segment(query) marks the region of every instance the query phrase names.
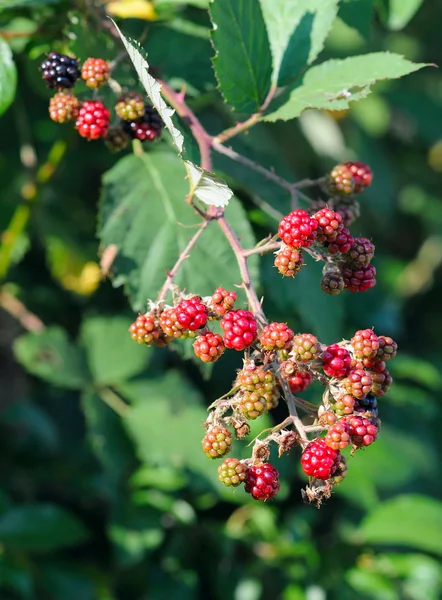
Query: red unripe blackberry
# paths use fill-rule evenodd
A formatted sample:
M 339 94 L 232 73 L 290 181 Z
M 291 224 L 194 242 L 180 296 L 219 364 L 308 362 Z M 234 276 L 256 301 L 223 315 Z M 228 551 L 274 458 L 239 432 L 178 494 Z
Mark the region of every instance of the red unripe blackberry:
M 50 52 L 47 58 L 42 64 L 41 67 L 43 78 L 46 82 L 48 87 L 61 89 L 64 88 L 72 88 L 75 84 L 76 80 L 80 77 L 80 73 L 77 59 L 57 52 Z
M 380 335 L 382 336 L 378 336 L 379 347 L 376 354 L 376 359 L 381 361 L 385 361 L 395 357 L 397 353 L 397 343 L 390 337 L 384 336 Z
M 79 101 L 75 96 L 64 92 L 58 92 L 50 99 L 49 108 L 49 113 L 51 120 L 60 123 L 64 123 L 77 118 L 79 111 Z
M 346 262 L 354 268 L 357 269 L 363 267 L 365 267 L 369 265 L 374 256 L 375 247 L 373 243 L 366 238 L 355 238 L 353 243 L 351 247 L 347 253 Z
M 298 393 L 302 392 L 311 384 L 312 380 L 312 376 L 306 371 L 298 371 L 287 377 L 287 382 L 290 388 L 293 393 Z
M 231 451 L 232 435 L 229 430 L 223 427 L 214 426 L 209 429 L 202 441 L 203 452 L 211 459 L 219 458 Z
M 301 465 L 305 474 L 316 479 L 327 480 L 332 476 L 338 467 L 340 462 L 341 456 L 340 452 L 331 448 L 326 444 L 324 439 L 321 438 L 310 442 L 306 447 L 301 457 Z
M 241 351 L 250 346 L 257 339 L 257 323 L 254 316 L 250 311 L 240 309 L 238 310 L 231 310 L 224 315 L 220 323 L 224 333 L 224 342 L 226 347 Z
M 170 307 L 164 309 L 160 316 L 160 324 L 161 328 L 165 335 L 169 337 L 178 339 L 180 338 L 185 339 L 189 337 L 195 337 L 195 332 L 185 328 L 178 322 L 177 312 L 175 307 Z
M 386 369 L 379 372 L 372 372 L 373 383 L 372 386 L 372 393 L 376 396 L 382 396 L 389 391 L 390 388 L 393 381 L 391 376 L 388 370 Z
M 301 269 L 304 263 L 302 252 L 299 250 L 293 249 L 283 245 L 275 254 L 274 264 L 282 276 L 289 277 L 294 277 Z
M 143 117 L 145 112 L 145 104 L 141 95 L 136 92 L 131 91 L 121 96 L 118 101 L 115 107 L 115 111 L 118 117 L 124 121 L 135 121 L 135 120 Z
M 347 228 L 343 228 L 338 234 L 333 242 L 325 243 L 329 254 L 334 255 L 338 253 L 344 254 L 348 252 L 354 243 L 354 239 L 350 232 Z
M 206 325 L 208 318 L 208 309 L 201 301 L 200 297 L 196 296 L 192 298 L 183 300 L 176 306 L 177 322 L 184 328 L 193 331 L 200 329 Z
M 318 422 L 319 425 L 332 425 L 336 423 L 337 421 L 337 417 L 334 412 L 328 410 L 323 412 L 319 415 Z
M 369 166 L 361 162 L 357 161 L 347 162 L 346 161 L 345 166 L 349 168 L 352 174 L 354 182 L 354 188 L 353 193 L 357 194 L 363 191 L 366 187 L 370 186 L 372 182 L 373 176 L 372 172 Z
M 332 195 L 350 195 L 354 193 L 355 183 L 351 169 L 347 165 L 342 164 L 334 167 L 327 177 L 326 180 L 326 190 Z
M 159 324 L 158 319 L 156 319 L 151 315 L 139 315 L 133 324 L 130 326 L 129 331 L 133 340 L 140 344 L 150 345 L 159 339 L 162 333 Z
M 101 58 L 88 58 L 84 63 L 82 67 L 81 74 L 82 79 L 85 81 L 86 86 L 92 89 L 97 89 L 105 84 L 108 80 L 110 76 L 110 71 L 109 62 Z
M 263 349 L 269 351 L 276 350 L 289 349 L 294 336 L 293 332 L 286 323 L 281 323 L 273 322 L 263 328 L 259 339 Z
M 234 308 L 234 305 L 237 299 L 237 293 L 230 291 L 228 291 L 221 287 L 218 287 L 212 295 L 210 307 L 212 311 L 219 315 L 223 315 Z
M 293 341 L 291 353 L 296 360 L 300 360 L 302 362 L 308 362 L 319 358 L 320 354 L 320 344 L 316 336 L 308 333 L 304 333 L 295 336 Z
M 225 348 L 222 336 L 216 333 L 208 332 L 198 336 L 193 344 L 194 351 L 197 357 L 199 357 L 204 363 L 215 362 L 223 353 Z
M 162 119 L 154 107 L 147 105 L 145 105 L 144 115 L 143 116 L 132 121 L 122 121 L 122 126 L 128 135 L 133 139 L 138 139 L 141 141 L 153 141 L 161 135 L 163 124 Z
M 245 391 L 242 395 L 240 399 L 237 407 L 240 414 L 247 420 L 254 420 L 268 411 L 267 405 L 266 398 L 256 392 Z
M 351 439 L 352 444 L 357 447 L 368 446 L 372 444 L 377 439 L 378 431 L 377 427 L 367 419 L 365 417 L 355 416 L 344 417 L 343 420 L 347 426 Z
M 277 469 L 267 462 L 263 464 L 249 467 L 246 474 L 245 483 L 245 491 L 251 494 L 254 499 L 264 501 L 268 500 L 276 495 L 280 489 L 279 476 Z
M 376 270 L 373 265 L 369 265 L 366 267 L 359 268 L 355 270 L 350 266 L 346 265 L 342 270 L 345 286 L 349 291 L 354 293 L 359 292 L 364 292 L 376 285 Z
M 356 199 L 352 198 L 345 198 L 345 203 L 339 204 L 334 207 L 336 211 L 341 215 L 342 221 L 344 227 L 348 227 L 353 224 L 356 219 L 360 216 L 360 204 Z
M 351 358 L 350 354 L 346 349 L 341 347 L 337 344 L 332 344 L 334 345 L 328 346 L 322 355 L 323 369 L 327 376 L 340 378 L 348 376 L 351 366 Z
M 339 421 L 330 427 L 324 439 L 326 444 L 331 448 L 335 450 L 340 450 L 345 448 L 351 443 L 351 439 L 348 426 L 344 421 Z
M 370 372 L 362 369 L 351 369 L 347 377 L 341 382 L 346 391 L 357 399 L 364 399 L 370 392 L 374 381 Z
M 339 270 L 333 269 L 326 271 L 322 277 L 320 285 L 323 292 L 329 295 L 338 295 L 345 287 L 344 280 Z
M 285 244 L 291 248 L 296 248 L 307 247 L 313 244 L 318 226 L 318 222 L 308 214 L 305 210 L 298 209 L 291 212 L 280 221 L 278 230 L 278 234 Z
M 242 462 L 235 458 L 226 458 L 223 462 L 218 468 L 218 478 L 222 483 L 228 487 L 236 487 L 244 482 L 246 476 L 247 468 Z
M 122 150 L 127 146 L 129 139 L 126 133 L 118 126 L 114 126 L 109 128 L 108 132 L 104 140 L 106 147 L 112 152 L 118 152 Z
M 356 402 L 355 398 L 351 394 L 346 394 L 332 399 L 331 408 L 334 413 L 339 417 L 349 415 L 353 413 L 355 408 Z
M 379 347 L 379 343 L 378 336 L 370 329 L 363 330 L 358 330 L 350 341 L 354 356 L 358 359 L 362 359 L 366 358 L 371 359 L 375 358 Z
M 81 136 L 90 140 L 95 140 L 106 136 L 109 128 L 110 118 L 110 112 L 101 101 L 85 101 L 81 106 L 78 117 L 76 121 L 76 128 L 80 135 Z
M 342 218 L 340 214 L 326 207 L 312 215 L 314 219 L 316 219 L 318 223 L 318 227 L 316 235 L 316 241 L 320 243 L 333 242 L 341 231 L 343 230 Z

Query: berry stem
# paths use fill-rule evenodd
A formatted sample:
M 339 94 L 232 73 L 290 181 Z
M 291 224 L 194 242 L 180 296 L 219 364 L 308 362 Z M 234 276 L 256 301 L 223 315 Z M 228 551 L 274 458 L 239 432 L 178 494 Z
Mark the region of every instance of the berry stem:
M 267 243 L 260 246 L 259 245 L 253 248 L 249 249 L 243 250 L 243 256 L 246 257 L 256 254 L 264 254 L 272 251 L 277 250 L 281 247 L 281 242 L 272 241 Z
M 304 425 L 298 415 L 295 402 L 295 399 L 291 391 L 288 383 L 285 378 L 282 377 L 280 378 L 281 386 L 283 389 L 286 402 L 288 406 L 290 417 L 300 437 L 300 443 L 303 448 L 309 441 L 305 430 Z M 279 365 L 277 365 L 276 371 L 280 370 L 279 369 Z
M 190 252 L 210 222 L 207 218 L 206 220 L 202 221 L 198 229 L 185 248 L 181 253 L 177 261 L 171 270 L 167 275 L 166 280 L 159 292 L 156 302 L 158 303 L 164 301 L 168 292 L 172 287 L 174 278 L 177 274 L 181 266 L 189 256 Z
M 0 307 L 13 317 L 18 320 L 21 325 L 25 330 L 37 333 L 41 332 L 45 330 L 45 326 L 41 319 L 27 309 L 25 305 L 11 293 L 3 288 L 0 293 Z
M 127 416 L 129 410 L 129 406 L 110 388 L 96 388 L 95 391 L 102 401 L 118 415 L 123 418 Z

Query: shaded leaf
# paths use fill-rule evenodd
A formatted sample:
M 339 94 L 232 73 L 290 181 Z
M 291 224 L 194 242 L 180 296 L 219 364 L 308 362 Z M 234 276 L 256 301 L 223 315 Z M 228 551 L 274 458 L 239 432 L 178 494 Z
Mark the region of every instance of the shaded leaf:
M 2 115 L 13 102 L 15 96 L 17 81 L 17 70 L 13 58 L 11 49 L 4 39 L 0 35 L 0 115 Z M 0 3 L 0 11 L 2 7 Z
M 195 196 L 207 205 L 212 205 L 218 207 L 226 207 L 233 193 L 225 182 L 211 173 L 197 166 L 190 161 L 185 161 L 185 164 L 189 179 L 190 185 L 190 194 Z
M 14 352 L 19 362 L 31 373 L 57 386 L 72 389 L 81 388 L 91 381 L 82 350 L 70 341 L 65 330 L 55 327 L 49 327 L 39 333 L 28 333 L 17 339 L 14 345 Z
M 135 343 L 132 339 L 128 329 L 134 319 L 130 319 L 123 316 L 94 316 L 86 319 L 83 324 L 81 337 L 87 358 L 89 368 L 92 374 L 95 383 L 105 385 L 112 385 L 129 378 L 144 370 L 151 355 L 146 348 Z
M 274 111 L 264 117 L 267 121 L 288 120 L 298 117 L 305 109 L 314 108 L 333 110 L 340 110 L 348 108 L 350 102 L 359 100 L 369 95 L 371 85 L 381 80 L 398 78 L 427 66 L 423 63 L 413 63 L 396 54 L 380 52 L 357 56 L 341 60 L 332 59 L 310 69 L 306 73 L 301 84 L 293 88 L 289 95 L 280 101 L 280 106 Z
M 146 53 L 137 41 L 123 35 L 118 26 L 114 23 L 115 26 L 134 65 L 140 80 L 151 102 L 158 112 L 171 135 L 173 141 L 179 152 L 183 150 L 183 137 L 180 131 L 176 129 L 172 121 L 172 117 L 175 111 L 166 104 L 161 95 L 161 86 L 148 72 L 149 66 Z
M 271 81 L 272 59 L 268 36 L 259 1 L 255 0 L 214 0 L 210 5 L 210 13 L 213 25 L 212 40 L 216 53 L 213 62 L 220 89 L 227 103 L 231 104 L 238 112 L 252 113 L 257 112 L 263 103 L 269 90 Z
M 369 33 L 372 20 L 374 5 L 374 0 L 343 0 L 340 5 L 339 12 L 339 16 L 348 26 L 357 30 L 363 37 L 367 37 Z
M 0 541 L 8 548 L 21 551 L 46 552 L 75 545 L 85 541 L 88 537 L 88 533 L 83 524 L 70 513 L 54 504 L 46 503 L 39 504 L 26 504 L 10 509 L 0 517 Z
M 184 166 L 177 156 L 169 151 L 159 151 L 141 156 L 128 156 L 119 161 L 103 178 L 103 188 L 100 205 L 100 237 L 105 245 L 116 244 L 120 250 L 114 265 L 119 276 L 113 281 L 115 285 L 125 285 L 134 310 L 145 309 L 147 298 L 155 298 L 166 277 L 202 221 L 184 200 L 188 192 Z M 220 228 L 212 221 L 203 233 L 180 270 L 175 280 L 177 284 L 190 291 L 205 295 L 211 294 L 220 284 L 229 289 L 241 283 L 231 248 Z M 232 198 L 226 211 L 226 215 L 245 246 L 252 247 L 255 242 L 246 214 L 237 200 Z M 257 280 L 257 259 L 250 261 L 252 277 Z M 210 245 L 210 254 L 206 251 Z
M 389 0 L 388 19 L 387 23 L 390 29 L 397 31 L 405 27 L 419 9 L 423 2 L 423 0 Z
M 280 86 L 284 86 L 294 81 L 301 70 L 313 62 L 323 48 L 324 42 L 337 13 L 338 0 L 260 0 L 266 25 L 273 57 L 273 81 Z

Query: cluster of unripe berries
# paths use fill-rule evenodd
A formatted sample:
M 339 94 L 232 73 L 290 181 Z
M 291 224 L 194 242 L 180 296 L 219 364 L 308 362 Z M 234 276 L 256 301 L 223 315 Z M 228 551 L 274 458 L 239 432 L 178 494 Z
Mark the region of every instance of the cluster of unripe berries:
M 115 106 L 115 111 L 118 121 L 111 126 L 111 112 L 102 101 L 95 99 L 80 101 L 71 91 L 80 77 L 89 89 L 97 90 L 110 81 L 111 70 L 109 62 L 101 58 L 88 58 L 80 67 L 78 59 L 56 52 L 51 52 L 41 66 L 43 78 L 49 87 L 58 90 L 50 100 L 49 109 L 50 118 L 54 121 L 60 123 L 75 121 L 75 126 L 80 136 L 90 140 L 104 139 L 107 146 L 113 151 L 122 150 L 132 138 L 142 141 L 154 141 L 162 132 L 162 121 L 157 111 L 151 106 L 145 103 L 141 95 L 132 91 L 120 95 Z
M 364 292 L 375 285 L 376 268 L 370 264 L 373 257 L 375 248 L 371 241 L 365 238 L 353 238 L 347 226 L 357 217 L 357 212 L 350 210 L 356 205 L 353 195 L 361 192 L 372 182 L 372 174 L 369 167 L 359 162 L 349 162 L 334 168 L 325 180 L 325 188 L 328 194 L 333 195 L 328 204 L 314 203 L 309 211 L 297 209 L 285 216 L 279 223 L 278 234 L 283 243 L 276 253 L 274 264 L 284 277 L 294 277 L 304 264 L 303 249 L 312 252 L 314 256 L 323 259 L 325 263 L 321 285 L 322 292 L 332 295 L 337 295 L 344 289 L 354 292 Z
M 228 347 L 240 351 L 246 350 L 243 367 L 238 373 L 230 392 L 214 403 L 206 424 L 207 431 L 202 443 L 204 452 L 210 459 L 223 458 L 231 451 L 233 438 L 242 439 L 251 431 L 247 421 L 256 419 L 276 407 L 281 395 L 302 393 L 315 379 L 326 387 L 320 406 L 309 405 L 308 415 L 314 414 L 313 429 L 326 435 L 312 440 L 295 432 L 276 427 L 266 439 L 256 443 L 251 459 L 226 458 L 218 470 L 219 478 L 225 485 L 236 487 L 244 482 L 245 488 L 255 499 L 268 500 L 279 491 L 278 471 L 267 462 L 270 455 L 269 445 L 273 440 L 278 446 L 280 455 L 298 445 L 302 448 L 301 465 L 304 473 L 311 478 L 310 494 L 329 493 L 332 487 L 342 481 L 346 474 L 346 459 L 340 452 L 349 445 L 354 450 L 369 446 L 376 440 L 380 425 L 376 400 L 387 392 L 392 382 L 386 363 L 396 355 L 397 345 L 391 338 L 377 334 L 370 329 L 357 331 L 351 340 L 325 346 L 311 333 L 296 334 L 284 323 L 273 322 L 261 328 L 251 312 L 234 308 L 237 294 L 218 288 L 211 297 L 190 296 L 179 299 L 174 306 L 154 305 L 146 315 L 140 315 L 130 328 L 131 337 L 140 344 L 164 346 L 175 339 L 195 337 L 193 347 L 196 355 L 204 362 L 215 362 Z M 208 330 L 208 323 L 219 319 L 223 335 Z M 293 396 L 301 410 L 305 410 L 306 402 Z

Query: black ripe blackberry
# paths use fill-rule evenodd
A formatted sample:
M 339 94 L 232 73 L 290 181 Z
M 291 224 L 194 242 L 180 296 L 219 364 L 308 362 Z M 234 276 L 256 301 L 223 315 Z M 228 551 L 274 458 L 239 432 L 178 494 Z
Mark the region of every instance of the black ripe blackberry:
M 76 80 L 80 77 L 80 72 L 77 59 L 57 52 L 50 52 L 46 60 L 42 63 L 41 68 L 43 77 L 49 88 L 72 88 L 75 84 Z
M 162 131 L 163 123 L 161 118 L 156 109 L 152 106 L 146 104 L 144 112 L 144 116 L 132 121 L 122 121 L 121 125 L 124 131 L 133 139 L 145 140 L 152 141 L 159 137 Z

